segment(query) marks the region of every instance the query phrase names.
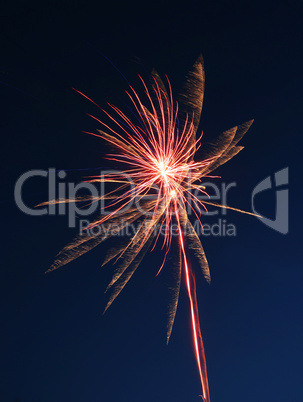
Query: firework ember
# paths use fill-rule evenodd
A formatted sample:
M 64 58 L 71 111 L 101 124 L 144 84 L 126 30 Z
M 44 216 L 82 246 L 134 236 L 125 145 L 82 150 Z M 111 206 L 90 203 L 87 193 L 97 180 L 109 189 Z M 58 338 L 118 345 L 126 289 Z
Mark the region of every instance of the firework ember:
M 127 93 L 136 115 L 136 122 L 115 106 L 110 105 L 112 112 L 105 111 L 109 123 L 105 123 L 92 116 L 97 121 L 103 125 L 103 130 L 96 133 L 88 133 L 104 139 L 115 148 L 115 152 L 106 157 L 124 166 L 124 171 L 102 176 L 89 177 L 89 181 L 111 183 L 117 187 L 113 190 L 97 199 L 88 199 L 89 203 L 106 199 L 112 210 L 91 223 L 90 227 L 115 225 L 115 230 L 106 229 L 99 235 L 81 234 L 61 251 L 49 271 L 59 268 L 83 254 L 133 223 L 138 222 L 137 230 L 126 244 L 110 249 L 102 265 L 112 260 L 116 261 L 114 274 L 108 287 L 111 291 L 106 309 L 111 305 L 135 272 L 146 252 L 154 247 L 157 242 L 162 241 L 165 254 L 163 263 L 159 270 L 165 269 L 164 264 L 171 245 L 174 240 L 179 253 L 174 260 L 175 274 L 175 285 L 170 304 L 170 310 L 167 328 L 167 342 L 170 337 L 176 313 L 181 281 L 181 273 L 183 269 L 189 299 L 193 342 L 202 390 L 202 397 L 205 402 L 210 402 L 205 356 L 200 328 L 194 271 L 189 263 L 189 253 L 194 253 L 199 262 L 205 279 L 210 283 L 210 273 L 206 257 L 201 242 L 188 216 L 189 210 L 200 223 L 200 209 L 207 210 L 207 205 L 223 206 L 208 200 L 202 202 L 196 194 L 206 194 L 203 179 L 215 169 L 236 155 L 243 147 L 237 145 L 252 123 L 252 120 L 223 132 L 216 144 L 202 144 L 201 135 L 196 136 L 202 107 L 204 91 L 204 71 L 202 58 L 200 56 L 188 74 L 183 89 L 176 102 L 173 99 L 171 87 L 168 78 L 165 86 L 156 71 L 152 71 L 152 82 L 149 86 L 141 79 L 147 101 L 145 105 L 132 86 Z M 194 161 L 195 153 L 200 147 L 208 157 L 201 161 Z M 173 236 L 171 226 L 176 223 L 177 230 Z M 133 205 L 140 200 L 140 209 Z M 160 231 L 165 233 L 160 241 Z M 129 189 L 129 178 L 132 184 Z M 54 202 L 69 202 L 60 200 Z M 242 212 L 241 210 L 224 206 Z M 156 228 L 160 228 L 157 234 Z

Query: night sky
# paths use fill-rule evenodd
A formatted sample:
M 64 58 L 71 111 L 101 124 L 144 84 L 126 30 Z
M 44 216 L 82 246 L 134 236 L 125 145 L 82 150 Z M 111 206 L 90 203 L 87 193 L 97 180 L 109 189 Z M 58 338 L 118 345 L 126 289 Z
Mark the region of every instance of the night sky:
M 128 81 L 137 88 L 139 84 L 138 73 L 146 78 L 153 67 L 170 78 L 175 94 L 180 90 L 184 76 L 201 52 L 204 56 L 206 75 L 205 95 L 200 128 L 208 139 L 235 125 L 254 118 L 255 122 L 241 142 L 246 149 L 217 171 L 224 181 L 238 183 L 228 196 L 228 204 L 251 211 L 251 191 L 262 180 L 289 166 L 289 234 L 282 234 L 269 228 L 256 218 L 231 212 L 225 218 L 237 226 L 236 237 L 209 236 L 202 239 L 211 269 L 212 283 L 207 285 L 201 274 L 197 275 L 197 290 L 212 402 L 302 402 L 302 262 L 301 241 L 302 176 L 298 174 L 302 143 L 302 27 L 303 9 L 300 0 L 254 1 L 188 1 L 180 5 L 171 3 L 88 2 L 42 1 L 38 3 L 5 1 L 0 12 L 1 161 L 3 165 L 1 180 L 1 216 L 2 256 L 0 285 L 1 311 L 1 357 L 0 402 L 186 402 L 199 401 L 200 385 L 190 332 L 189 306 L 184 284 L 181 288 L 180 301 L 170 343 L 166 347 L 166 275 L 155 278 L 155 270 L 161 261 L 159 250 L 147 255 L 134 278 L 104 316 L 102 312 L 106 302 L 104 292 L 111 273 L 111 265 L 100 269 L 105 247 L 98 248 L 58 271 L 44 275 L 57 253 L 78 231 L 68 228 L 67 216 L 28 216 L 19 211 L 14 202 L 14 184 L 21 174 L 32 169 L 64 169 L 68 171 L 67 181 L 79 180 L 87 172 L 76 169 L 93 169 L 104 165 L 104 144 L 96 138 L 83 133 L 101 128 L 86 115 L 90 113 L 100 118 L 103 113 L 71 89 L 76 87 L 104 107 L 108 101 L 123 107 Z M 37 177 L 24 185 L 23 198 L 30 207 L 48 199 L 47 180 Z M 273 220 L 275 214 L 275 194 L 273 190 L 259 195 L 256 204 L 257 210 Z

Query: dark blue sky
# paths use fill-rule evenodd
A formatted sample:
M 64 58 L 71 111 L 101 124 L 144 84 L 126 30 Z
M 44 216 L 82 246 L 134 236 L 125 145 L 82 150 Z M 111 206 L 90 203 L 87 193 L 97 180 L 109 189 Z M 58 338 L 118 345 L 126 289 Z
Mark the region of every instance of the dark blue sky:
M 255 123 L 241 142 L 246 147 L 238 156 L 217 171 L 225 182 L 236 181 L 237 187 L 230 192 L 229 204 L 249 210 L 251 192 L 260 181 L 289 166 L 289 232 L 286 236 L 267 227 L 255 218 L 230 212 L 226 217 L 237 226 L 237 237 L 206 237 L 203 242 L 212 273 L 212 283 L 209 287 L 198 274 L 197 287 L 212 402 L 298 402 L 302 400 L 302 304 L 301 207 L 302 193 L 299 163 L 301 159 L 302 69 L 302 4 L 298 1 L 230 1 L 187 1 L 181 6 L 167 2 L 159 6 L 154 3 L 120 4 L 49 2 L 8 2 L 1 11 L 0 37 L 1 49 L 0 79 L 1 99 L 1 126 L 4 169 L 1 200 L 3 245 L 1 271 L 1 402 L 118 402 L 184 402 L 199 401 L 200 386 L 191 341 L 188 300 L 183 286 L 175 324 L 169 346 L 165 345 L 165 277 L 154 278 L 155 267 L 160 263 L 158 251 L 146 258 L 132 281 L 106 314 L 101 316 L 105 303 L 104 291 L 111 272 L 110 266 L 100 269 L 104 248 L 98 248 L 68 266 L 44 276 L 55 255 L 76 233 L 68 228 L 66 216 L 31 217 L 22 214 L 13 203 L 13 185 L 21 174 L 30 169 L 75 169 L 102 166 L 103 144 L 96 139 L 83 134 L 82 130 L 97 129 L 85 113 L 99 114 L 94 107 L 73 91 L 74 86 L 103 105 L 108 101 L 121 104 L 127 84 L 123 78 L 101 54 L 106 54 L 131 83 L 138 84 L 137 73 L 147 76 L 152 67 L 169 76 L 175 92 L 180 88 L 185 74 L 200 53 L 204 55 L 206 75 L 205 97 L 200 129 L 209 137 L 254 117 Z M 36 205 L 47 197 L 47 184 L 42 179 L 29 183 L 24 194 L 29 205 Z M 272 218 L 275 214 L 274 191 L 257 199 L 259 211 Z M 69 179 L 80 178 L 83 172 L 70 172 Z

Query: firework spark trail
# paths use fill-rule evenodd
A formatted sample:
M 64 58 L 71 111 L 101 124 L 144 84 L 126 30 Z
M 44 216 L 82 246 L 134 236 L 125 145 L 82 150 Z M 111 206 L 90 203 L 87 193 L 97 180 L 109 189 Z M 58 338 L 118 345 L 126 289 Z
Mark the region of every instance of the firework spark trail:
M 174 288 L 171 294 L 169 317 L 167 328 L 167 342 L 170 337 L 176 313 L 180 288 L 181 272 L 183 267 L 190 306 L 193 342 L 202 390 L 202 396 L 205 402 L 210 402 L 205 354 L 200 327 L 196 290 L 195 276 L 187 257 L 185 245 L 198 261 L 206 281 L 210 283 L 210 274 L 207 260 L 200 240 L 188 217 L 187 209 L 192 212 L 200 224 L 201 209 L 207 210 L 206 204 L 226 208 L 210 201 L 201 201 L 197 194 L 207 195 L 205 188 L 201 183 L 204 177 L 219 177 L 208 175 L 216 168 L 226 162 L 244 148 L 237 145 L 252 123 L 251 121 L 225 131 L 218 141 L 208 144 L 201 141 L 202 135 L 196 136 L 199 123 L 204 93 L 204 71 L 202 57 L 199 57 L 187 77 L 183 90 L 179 95 L 179 102 L 174 102 L 170 83 L 167 78 L 168 91 L 157 73 L 153 70 L 152 77 L 151 92 L 145 82 L 141 79 L 149 107 L 145 106 L 132 86 L 127 94 L 137 115 L 135 123 L 115 106 L 109 105 L 117 118 L 103 110 L 111 123 L 107 124 L 93 116 L 108 132 L 88 133 L 103 139 L 118 151 L 108 155 L 107 159 L 120 163 L 128 168 L 123 171 L 103 176 L 91 176 L 87 182 L 112 183 L 119 187 L 99 197 L 78 198 L 79 201 L 95 202 L 107 200 L 111 202 L 104 208 L 113 207 L 113 210 L 91 222 L 88 229 L 109 225 L 102 233 L 95 235 L 87 233 L 78 236 L 60 252 L 48 271 L 54 270 L 70 262 L 135 223 L 140 224 L 125 246 L 124 242 L 109 250 L 102 265 L 114 260 L 116 264 L 112 279 L 105 291 L 112 290 L 105 311 L 109 307 L 126 285 L 140 264 L 146 252 L 153 249 L 160 238 L 160 234 L 164 228 L 162 247 L 165 251 L 163 261 L 158 273 L 163 269 L 173 238 L 172 228 L 173 222 L 177 221 L 177 241 L 181 257 L 175 263 L 175 271 Z M 194 161 L 194 156 L 199 147 L 204 154 L 202 161 Z M 75 199 L 50 201 L 50 203 L 75 202 Z M 98 104 L 79 91 L 78 92 L 101 109 Z M 133 206 L 133 202 L 140 202 L 141 210 Z M 129 190 L 126 176 L 131 179 L 132 185 Z M 226 207 L 240 212 L 249 213 L 236 208 Z M 110 225 L 114 225 L 114 230 L 110 230 Z
M 178 224 L 179 237 L 182 253 L 185 273 L 187 290 L 190 303 L 191 317 L 193 339 L 194 343 L 195 353 L 202 389 L 202 395 L 205 402 L 210 402 L 206 362 L 204 351 L 204 347 L 200 327 L 199 320 L 198 307 L 196 297 L 196 287 L 195 283 L 194 274 L 190 275 L 190 270 L 189 265 L 186 254 L 184 243 L 184 236 L 182 231 L 178 209 L 177 205 L 175 208 L 176 213 L 176 217 Z M 190 280 L 192 275 L 192 281 Z

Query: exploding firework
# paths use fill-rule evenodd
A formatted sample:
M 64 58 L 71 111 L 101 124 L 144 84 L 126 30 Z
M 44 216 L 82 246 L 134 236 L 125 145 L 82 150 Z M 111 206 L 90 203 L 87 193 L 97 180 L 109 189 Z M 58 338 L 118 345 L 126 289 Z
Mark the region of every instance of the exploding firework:
M 199 321 L 194 272 L 189 263 L 189 254 L 193 253 L 198 260 L 206 280 L 210 283 L 210 274 L 207 260 L 197 232 L 189 219 L 189 211 L 200 224 L 201 209 L 207 210 L 207 205 L 224 207 L 197 195 L 208 195 L 202 181 L 215 169 L 236 155 L 243 147 L 237 145 L 252 124 L 252 120 L 223 132 L 218 141 L 211 144 L 202 144 L 201 139 L 202 135 L 197 135 L 204 94 L 204 69 L 201 55 L 188 74 L 182 91 L 176 103 L 173 99 L 172 91 L 168 78 L 166 87 L 156 71 L 151 74 L 152 83 L 148 85 L 141 79 L 147 101 L 146 106 L 132 86 L 127 93 L 131 101 L 136 117 L 135 122 L 115 106 L 110 105 L 112 112 L 104 111 L 110 124 L 90 116 L 103 125 L 103 130 L 91 134 L 101 138 L 113 146 L 116 151 L 106 157 L 127 168 L 107 175 L 90 177 L 89 182 L 111 183 L 116 188 L 96 198 L 81 198 L 80 201 L 96 202 L 102 200 L 106 200 L 111 209 L 89 225 L 90 228 L 103 227 L 102 232 L 96 235 L 87 232 L 79 235 L 61 251 L 48 272 L 54 270 L 68 263 L 133 224 L 138 223 L 135 233 L 123 243 L 110 249 L 103 262 L 103 265 L 113 260 L 116 262 L 112 279 L 107 287 L 112 290 L 105 310 L 109 307 L 131 278 L 147 251 L 152 250 L 157 242 L 161 241 L 165 250 L 165 255 L 158 273 L 162 270 L 172 243 L 175 242 L 178 253 L 174 259 L 174 289 L 171 295 L 169 317 L 167 328 L 167 342 L 170 337 L 176 313 L 179 295 L 182 269 L 184 274 L 190 305 L 191 326 L 195 353 L 202 389 L 202 397 L 205 402 L 210 402 L 205 355 Z M 203 161 L 194 161 L 195 152 L 201 147 L 207 156 Z M 75 200 L 57 200 L 52 203 L 67 202 Z M 242 212 L 241 210 L 224 206 Z

